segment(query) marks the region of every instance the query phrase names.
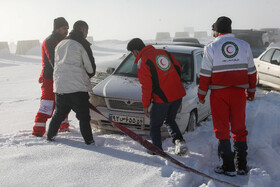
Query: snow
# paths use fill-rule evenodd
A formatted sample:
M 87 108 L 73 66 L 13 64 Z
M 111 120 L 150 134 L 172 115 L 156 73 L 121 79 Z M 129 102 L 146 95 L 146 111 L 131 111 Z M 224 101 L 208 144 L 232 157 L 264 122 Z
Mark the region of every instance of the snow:
M 74 113 L 70 112 L 71 133 L 59 133 L 55 142 L 47 142 L 46 137 L 40 138 L 31 135 L 34 118 L 39 107 L 41 90 L 38 82 L 38 78 L 41 71 L 41 59 L 40 54 L 29 56 L 11 55 L 0 56 L 0 154 L 0 186 L 164 186 L 219 187 L 225 185 L 187 171 L 160 157 L 147 154 L 145 148 L 125 135 L 117 134 L 102 134 L 95 130 L 93 131 L 97 146 L 91 146 L 85 145 L 79 131 L 79 125 Z M 217 140 L 213 132 L 211 116 L 192 132 L 183 135 L 190 151 L 186 156 L 174 156 L 174 148 L 169 137 L 163 141 L 164 151 L 187 166 L 211 176 L 240 186 L 251 187 L 276 187 L 280 186 L 280 93 L 276 91 L 265 90 L 258 87 L 255 100 L 247 103 L 246 114 L 246 123 L 249 131 L 248 140 L 248 164 L 251 170 L 247 176 L 228 177 L 216 174 L 212 169 L 221 163 L 217 155 Z M 94 53 L 97 65 L 105 66 L 106 62 L 117 61 L 126 52 L 125 47 L 127 41 L 101 41 L 96 44 Z

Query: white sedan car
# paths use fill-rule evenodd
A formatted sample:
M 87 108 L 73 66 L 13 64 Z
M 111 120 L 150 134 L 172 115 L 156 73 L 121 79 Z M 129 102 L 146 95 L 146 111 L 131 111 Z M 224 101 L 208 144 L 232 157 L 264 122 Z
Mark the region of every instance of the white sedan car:
M 137 66 L 134 62 L 135 58 L 132 54 L 129 54 L 112 74 L 95 86 L 93 90 L 94 95 L 91 96 L 91 103 L 102 113 L 110 119 L 123 125 L 140 134 L 149 135 L 149 119 L 144 115 L 142 103 L 142 96 L 141 85 L 139 82 L 137 74 Z M 183 98 L 182 103 L 177 115 L 176 121 L 181 132 L 192 131 L 198 123 L 206 118 L 211 114 L 209 96 L 209 92 L 207 96 L 205 104 L 200 104 L 197 95 L 199 80 L 199 75 L 203 54 L 203 48 L 195 46 L 173 45 L 154 45 L 155 48 L 164 49 L 172 53 L 179 62 L 182 68 L 182 74 L 181 79 L 186 91 L 186 96 Z M 110 123 L 110 122 L 100 115 L 91 110 L 91 123 L 92 127 L 107 131 L 120 131 Z M 161 130 L 163 136 L 167 136 L 168 134 L 166 127 L 164 125 Z
M 254 59 L 256 68 L 257 70 L 257 83 L 272 87 L 278 89 L 280 89 L 280 47 L 271 47 L 273 48 L 268 48 L 265 52 L 261 54 L 258 58 Z

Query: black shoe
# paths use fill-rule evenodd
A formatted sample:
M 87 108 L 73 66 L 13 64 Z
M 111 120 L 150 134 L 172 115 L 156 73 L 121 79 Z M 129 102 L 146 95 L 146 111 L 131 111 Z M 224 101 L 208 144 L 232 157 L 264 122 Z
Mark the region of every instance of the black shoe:
M 157 154 L 152 151 L 148 150 L 147 149 L 147 153 L 151 155 L 155 155 Z
M 248 169 L 247 168 L 245 169 L 237 169 L 236 171 L 238 176 L 239 175 L 246 175 L 248 173 Z
M 56 138 L 47 136 L 47 141 L 53 142 L 55 139 Z
M 236 171 L 228 171 L 224 170 L 222 166 L 217 166 L 214 170 L 216 173 L 221 174 L 222 174 L 232 177 L 236 176 Z
M 186 144 L 185 140 L 181 140 L 177 139 L 176 141 L 175 139 L 175 153 L 176 155 L 180 155 L 181 156 L 186 154 L 188 150 L 188 148 Z
M 91 141 L 85 141 L 85 144 L 90 145 L 95 145 L 95 141 L 93 140 L 89 140 Z
M 40 134 L 32 134 L 33 136 L 40 137 L 44 137 Z

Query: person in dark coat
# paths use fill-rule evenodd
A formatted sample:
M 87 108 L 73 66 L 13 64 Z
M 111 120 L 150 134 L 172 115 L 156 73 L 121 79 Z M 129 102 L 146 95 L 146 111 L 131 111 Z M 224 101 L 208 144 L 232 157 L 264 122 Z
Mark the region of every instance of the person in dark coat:
M 76 116 L 79 121 L 80 130 L 86 144 L 95 144 L 90 124 L 89 103 L 89 92 L 92 92 L 90 82 L 90 78 L 95 75 L 96 67 L 90 44 L 86 39 L 89 27 L 86 22 L 80 20 L 74 23 L 73 29 L 67 38 L 60 42 L 55 49 L 55 62 L 53 78 L 54 78 L 54 83 L 55 103 L 56 109 L 49 126 L 47 137 L 48 141 L 53 141 L 55 136 L 56 136 L 60 125 L 70 111 L 73 110 L 76 114 Z
M 46 123 L 49 118 L 51 118 L 55 107 L 54 100 L 55 102 L 55 95 L 53 92 L 53 81 L 54 59 L 54 53 L 56 45 L 63 39 L 67 36 L 69 27 L 68 22 L 63 17 L 59 17 L 54 19 L 53 30 L 52 34 L 45 39 L 42 44 L 41 50 L 42 54 L 42 70 L 40 75 L 39 82 L 41 86 L 42 93 L 40 101 L 40 106 L 39 110 L 36 115 L 33 127 L 32 135 L 41 137 L 45 134 L 46 130 Z M 69 124 L 67 116 L 66 119 L 61 123 L 60 128 L 60 132 L 69 131 Z

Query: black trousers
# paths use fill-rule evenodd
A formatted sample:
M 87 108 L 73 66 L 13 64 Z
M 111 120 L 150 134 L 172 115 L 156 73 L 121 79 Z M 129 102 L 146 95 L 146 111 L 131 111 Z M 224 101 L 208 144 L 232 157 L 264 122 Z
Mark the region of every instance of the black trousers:
M 92 130 L 90 124 L 89 103 L 89 96 L 87 92 L 74 92 L 76 93 L 62 94 L 56 94 L 55 97 L 55 112 L 52 118 L 50 123 L 49 128 L 47 135 L 50 138 L 56 136 L 60 125 L 70 111 L 73 110 L 76 114 L 76 116 L 79 121 L 80 130 L 85 142 L 88 142 L 93 140 Z

